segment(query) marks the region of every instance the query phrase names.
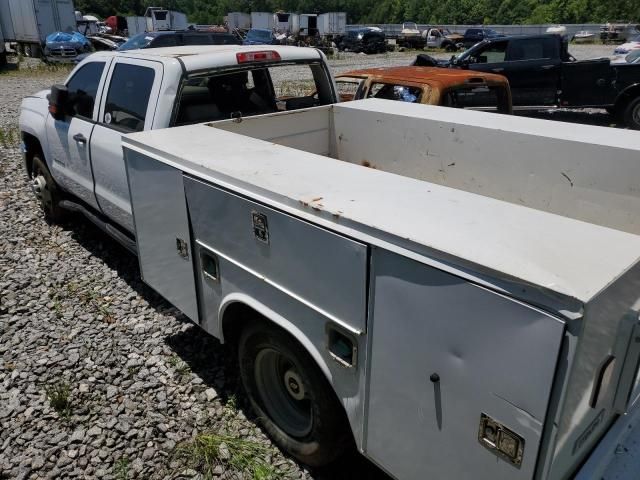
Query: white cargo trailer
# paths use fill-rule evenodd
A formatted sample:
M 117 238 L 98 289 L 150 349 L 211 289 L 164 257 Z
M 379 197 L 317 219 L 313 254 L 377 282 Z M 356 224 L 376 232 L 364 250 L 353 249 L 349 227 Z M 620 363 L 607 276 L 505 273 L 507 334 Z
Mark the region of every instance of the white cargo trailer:
M 7 58 L 6 47 L 3 33 L 1 25 L 0 26 L 0 67 L 4 66 L 7 62 Z
M 141 16 L 127 16 L 126 19 L 129 38 L 130 37 L 147 31 L 147 22 L 145 17 Z
M 347 20 L 346 12 L 330 12 L 318 15 L 317 26 L 319 34 L 324 37 L 332 37 L 338 35 L 343 35 L 346 31 L 346 18 Z
M 14 42 L 23 53 L 28 56 L 40 56 L 47 36 L 55 31 L 71 32 L 76 30 L 76 21 L 74 5 L 72 0 L 0 0 L 0 16 L 2 20 L 2 28 L 7 42 Z
M 299 24 L 298 14 L 292 13 L 287 13 L 281 12 L 274 14 L 274 28 L 277 32 L 293 34 L 297 34 L 298 32 L 296 28 Z
M 614 453 L 639 411 L 640 305 L 640 140 L 631 132 L 379 100 L 367 100 L 292 112 L 126 135 L 123 139 L 142 279 L 209 333 L 238 347 L 241 377 L 258 417 L 275 439 L 301 460 L 320 464 L 341 451 L 345 434 L 354 439 L 361 452 L 399 480 L 448 479 L 526 480 L 595 479 L 625 457 Z M 637 471 L 630 470 L 618 479 L 637 479 Z
M 227 16 L 227 25 L 229 30 L 231 31 L 236 29 L 247 30 L 251 28 L 251 15 L 246 13 L 238 12 L 230 12 Z
M 251 28 L 260 29 L 267 29 L 272 30 L 274 27 L 274 15 L 269 12 L 251 12 Z
M 169 11 L 170 29 L 177 31 L 186 30 L 189 25 L 186 13 L 170 10 Z
M 299 14 L 299 35 L 302 36 L 309 36 L 307 35 L 315 36 L 317 32 L 317 28 L 318 14 Z

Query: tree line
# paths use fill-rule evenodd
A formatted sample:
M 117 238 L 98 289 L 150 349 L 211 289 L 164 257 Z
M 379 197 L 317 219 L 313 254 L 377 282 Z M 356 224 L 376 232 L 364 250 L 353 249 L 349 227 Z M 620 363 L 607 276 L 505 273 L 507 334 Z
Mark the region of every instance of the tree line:
M 276 11 L 311 13 L 320 13 L 332 11 L 346 11 L 350 24 L 371 23 L 400 23 L 406 20 L 427 24 L 533 24 L 556 23 L 599 23 L 621 21 L 640 22 L 640 0 L 377 0 L 373 2 L 369 0 L 75 0 L 76 8 L 86 14 L 93 14 L 104 17 L 116 14 L 125 15 L 143 15 L 147 6 L 159 6 L 186 13 L 190 22 L 201 24 L 220 24 L 227 12 Z

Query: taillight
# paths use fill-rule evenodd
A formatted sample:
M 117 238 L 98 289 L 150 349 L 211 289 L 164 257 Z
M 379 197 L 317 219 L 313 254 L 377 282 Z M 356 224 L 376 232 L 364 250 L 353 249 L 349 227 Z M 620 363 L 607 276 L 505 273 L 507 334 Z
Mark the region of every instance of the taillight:
M 280 61 L 281 59 L 280 55 L 275 51 L 258 51 L 254 52 L 242 52 L 236 54 L 237 61 L 239 64 L 244 63 L 262 62 L 275 61 Z

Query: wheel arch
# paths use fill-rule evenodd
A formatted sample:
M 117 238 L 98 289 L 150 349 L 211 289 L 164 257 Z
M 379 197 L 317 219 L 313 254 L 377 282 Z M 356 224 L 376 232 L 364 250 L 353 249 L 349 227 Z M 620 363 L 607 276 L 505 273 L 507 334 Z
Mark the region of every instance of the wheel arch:
M 24 155 L 25 169 L 29 177 L 33 170 L 33 159 L 34 155 L 38 153 L 43 156 L 43 160 L 46 162 L 43 149 L 39 139 L 34 134 L 24 131 L 21 132 L 22 141 L 24 145 Z
M 218 337 L 222 343 L 227 343 L 233 346 L 237 345 L 242 329 L 248 322 L 256 320 L 275 325 L 291 335 L 308 353 L 331 385 L 333 385 L 333 379 L 330 369 L 320 352 L 309 338 L 294 324 L 289 320 L 253 298 L 244 294 L 231 294 L 224 299 L 220 306 L 218 313 L 219 322 L 218 329 Z
M 618 110 L 623 107 L 635 98 L 640 96 L 640 83 L 636 83 L 629 86 L 619 93 L 615 101 L 614 108 Z

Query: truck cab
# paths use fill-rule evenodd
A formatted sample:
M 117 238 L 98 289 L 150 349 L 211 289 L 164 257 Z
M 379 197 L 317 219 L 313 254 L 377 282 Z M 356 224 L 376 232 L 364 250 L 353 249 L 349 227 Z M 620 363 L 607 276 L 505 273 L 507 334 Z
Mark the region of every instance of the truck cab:
M 23 99 L 20 122 L 25 149 L 25 165 L 38 195 L 55 193 L 55 198 L 43 205 L 61 204 L 68 208 L 79 210 L 93 220 L 98 219 L 115 228 L 125 237 L 131 238 L 134 228 L 123 156 L 120 144 L 122 136 L 133 132 L 283 111 L 334 103 L 336 99 L 334 84 L 322 53 L 314 49 L 287 47 L 271 48 L 230 45 L 222 46 L 160 48 L 142 51 L 118 52 L 99 52 L 87 58 L 72 71 L 64 84 Z M 315 85 L 315 96 L 299 96 L 285 80 L 291 68 L 305 73 L 307 81 Z

